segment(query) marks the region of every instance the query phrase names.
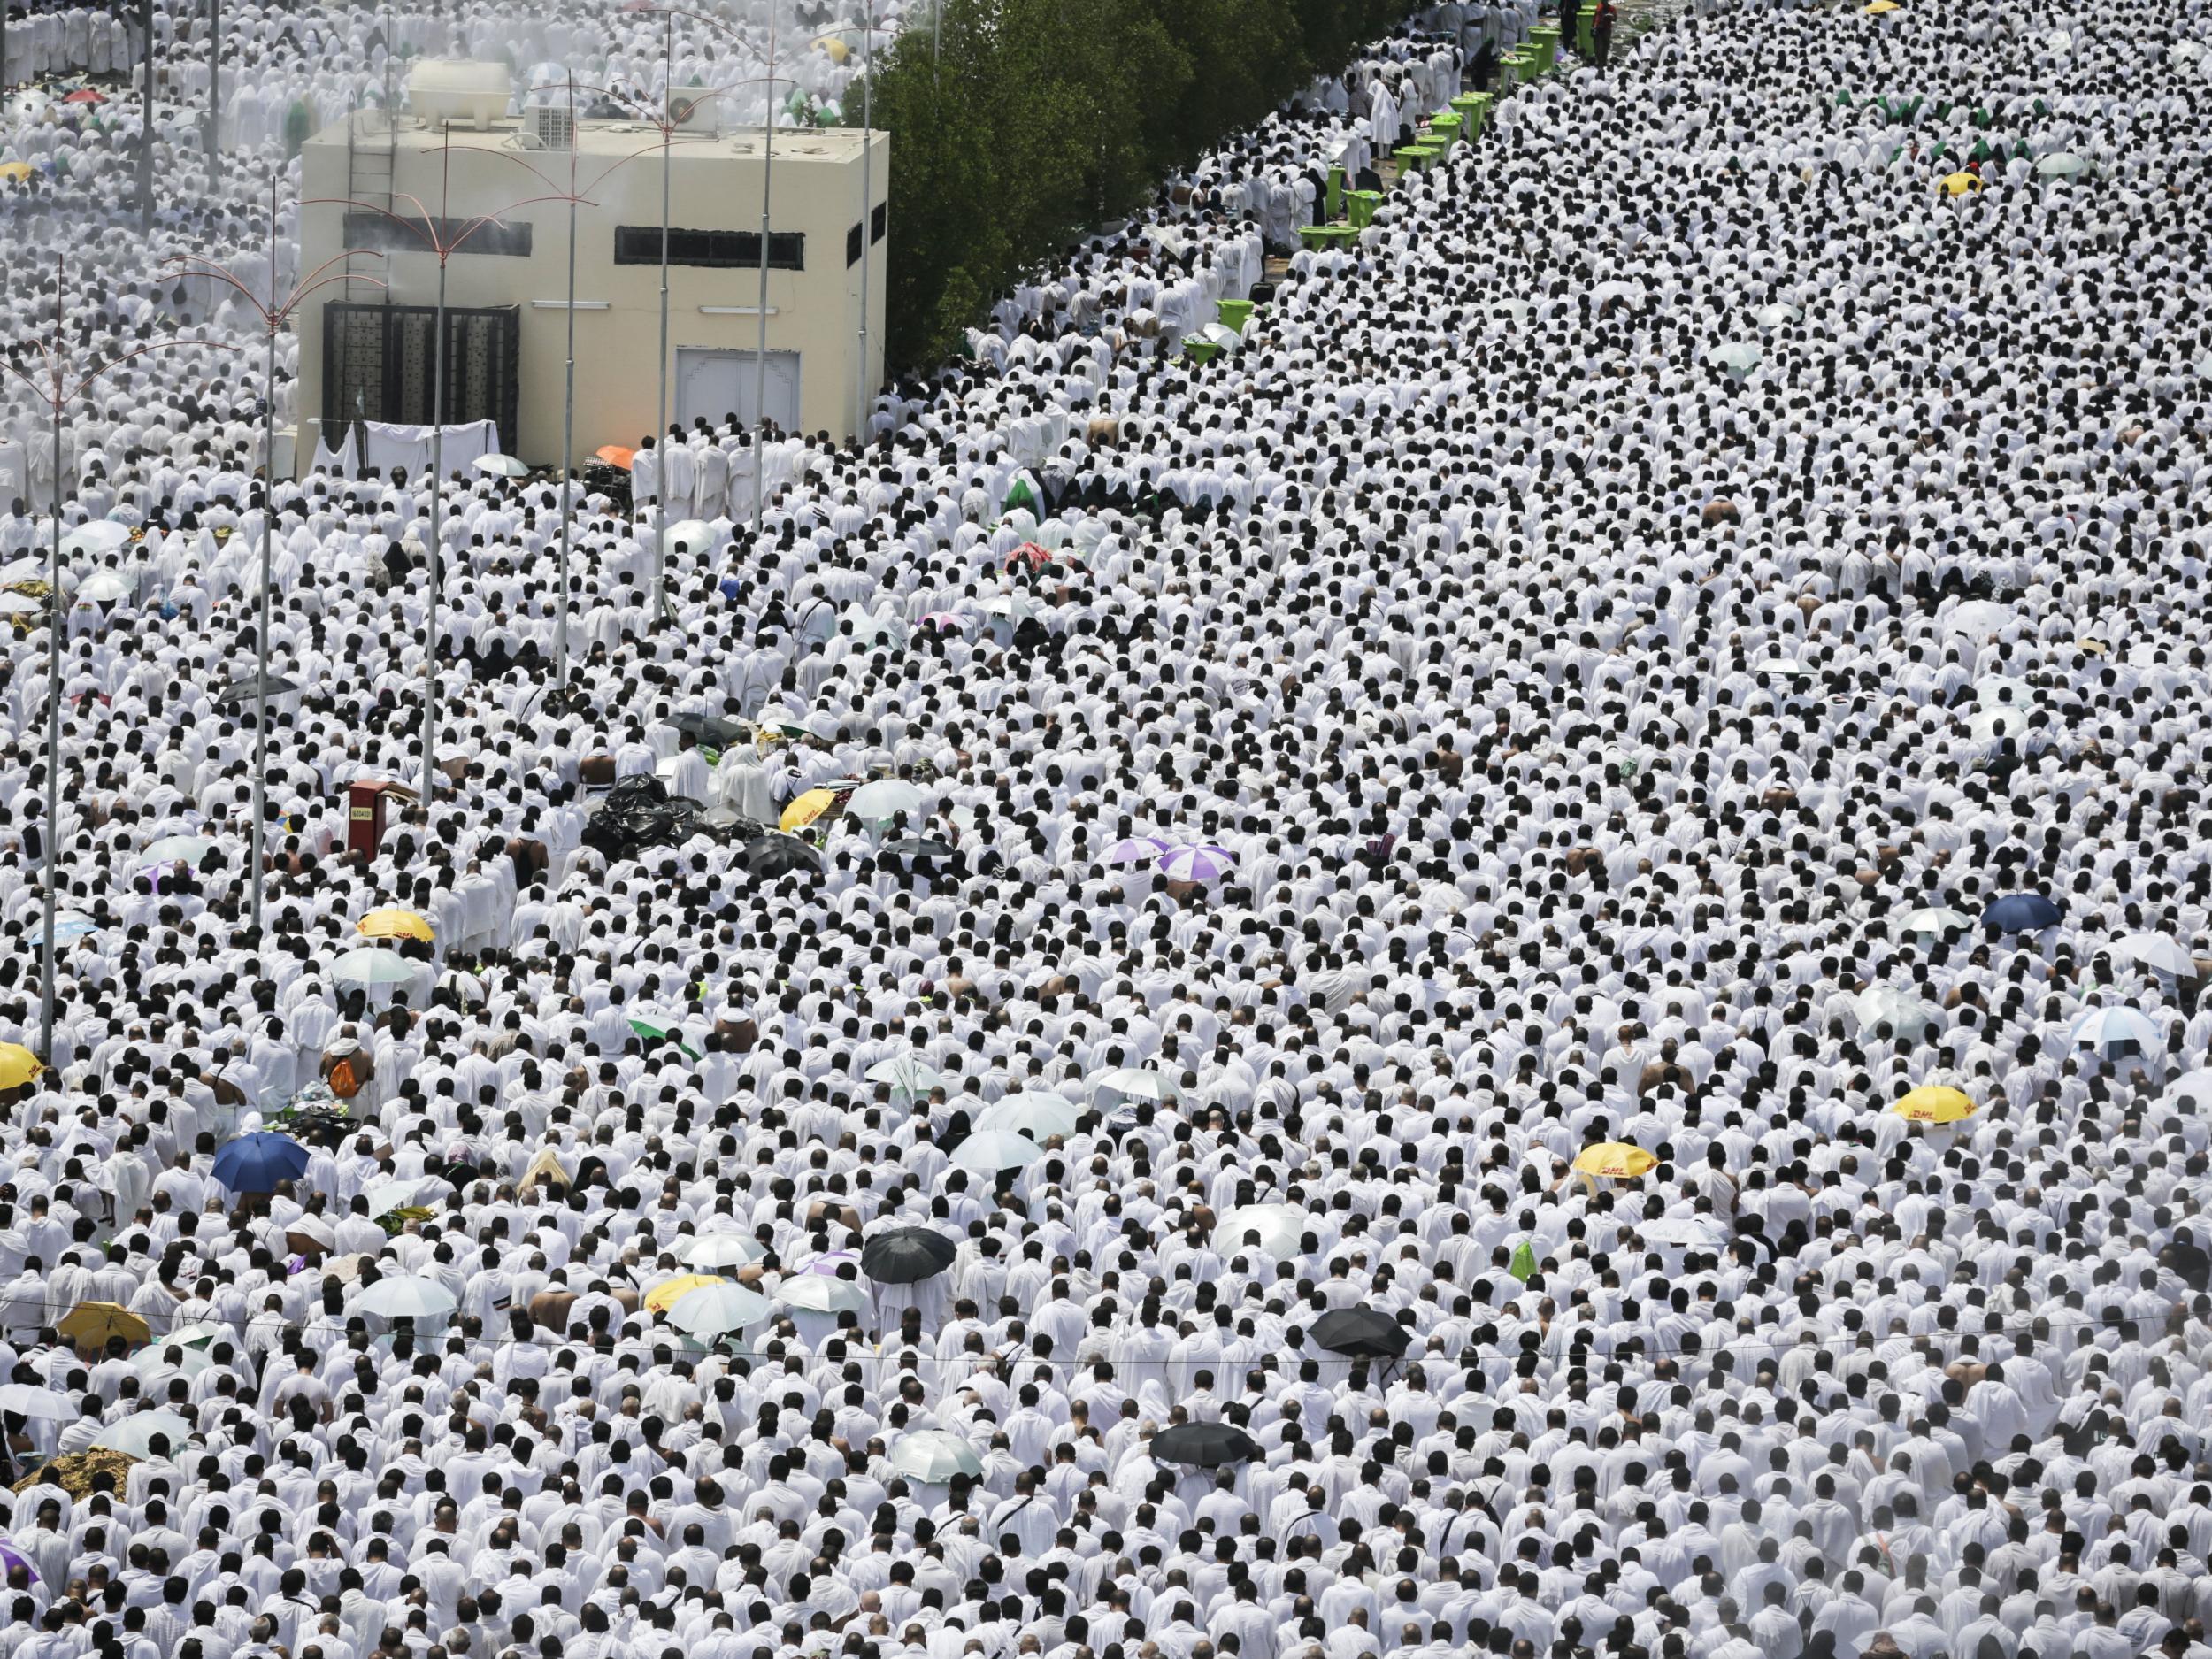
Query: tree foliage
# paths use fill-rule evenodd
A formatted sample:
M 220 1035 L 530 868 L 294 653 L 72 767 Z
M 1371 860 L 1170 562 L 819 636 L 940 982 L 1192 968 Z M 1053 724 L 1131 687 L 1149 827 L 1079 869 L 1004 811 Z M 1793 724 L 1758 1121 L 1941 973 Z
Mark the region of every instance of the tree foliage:
M 992 298 L 1041 266 L 1087 226 L 1129 214 L 1148 200 L 1166 173 L 1189 164 L 1227 134 L 1252 126 L 1316 73 L 1339 70 L 1356 48 L 1413 11 L 1417 0 L 943 0 L 937 28 L 917 17 L 876 70 L 870 114 L 891 136 L 887 343 L 894 370 L 911 369 L 957 355 Z M 841 105 L 848 123 L 858 120 L 862 89 L 855 87 Z

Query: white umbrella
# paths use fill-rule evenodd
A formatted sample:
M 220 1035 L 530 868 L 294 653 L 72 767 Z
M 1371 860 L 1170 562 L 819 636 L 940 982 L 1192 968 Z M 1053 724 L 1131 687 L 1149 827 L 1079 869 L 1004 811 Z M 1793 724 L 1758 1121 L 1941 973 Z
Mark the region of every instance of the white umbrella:
M 1915 910 L 1900 920 L 1898 932 L 1904 936 L 1946 936 L 1971 930 L 1976 925 L 1975 918 L 1955 909 L 1937 906 Z
M 698 1270 L 711 1271 L 750 1265 L 764 1259 L 765 1251 L 750 1235 L 732 1232 L 718 1232 L 702 1234 L 683 1242 L 675 1252 L 683 1264 Z
M 2154 1023 L 2139 1010 L 2126 1006 L 2092 1008 L 2077 1021 L 2070 1036 L 2074 1048 L 2091 1049 L 2108 1060 L 2137 1060 L 2162 1052 L 2164 1044 Z
M 732 1333 L 766 1319 L 772 1309 L 768 1299 L 747 1286 L 727 1281 L 695 1288 L 678 1298 L 667 1310 L 666 1322 L 675 1329 L 703 1338 Z
M 2115 951 L 2152 969 L 2179 978 L 2194 978 L 2198 972 L 2194 960 L 2186 949 L 2165 935 L 2146 933 L 2129 936 L 2115 942 Z
M 904 1055 L 880 1061 L 867 1069 L 864 1075 L 867 1081 L 891 1084 L 895 1091 L 914 1097 L 924 1095 L 939 1087 L 950 1087 L 950 1080 L 917 1056 Z
M 1025 1167 L 1041 1159 L 1046 1155 L 1037 1144 L 1024 1135 L 996 1131 L 984 1131 L 970 1135 L 949 1157 L 951 1166 L 990 1176 L 1002 1170 Z
M 513 479 L 526 477 L 530 471 L 529 467 L 516 457 L 498 453 L 491 453 L 480 457 L 472 464 L 474 470 L 486 474 Z
M 1231 1210 L 1217 1222 L 1215 1241 L 1217 1248 L 1232 1256 L 1245 1244 L 1247 1233 L 1258 1232 L 1262 1248 L 1279 1258 L 1296 1256 L 1310 1219 L 1302 1209 L 1286 1203 L 1261 1203 Z
M 980 1476 L 981 1461 L 971 1444 L 960 1436 L 944 1430 L 918 1430 L 903 1434 L 890 1447 L 887 1460 L 895 1471 L 909 1479 L 933 1485 L 943 1485 L 956 1475 Z
M 848 810 L 856 817 L 870 822 L 883 822 L 902 812 L 914 818 L 926 809 L 929 798 L 920 787 L 902 780 L 890 779 L 866 783 L 848 797 Z
M 1110 1091 L 1124 1100 L 1163 1103 L 1175 1099 L 1175 1088 L 1171 1080 L 1149 1068 L 1139 1067 L 1121 1067 L 1109 1072 L 1094 1085 L 1095 1089 Z
M 363 1189 L 361 1195 L 367 1202 L 367 1212 L 372 1218 L 380 1217 L 398 1209 L 419 1205 L 431 1199 L 444 1196 L 452 1190 L 451 1183 L 442 1177 L 426 1174 L 411 1178 L 389 1179 L 373 1182 Z
M 676 522 L 667 526 L 661 532 L 662 547 L 671 552 L 680 543 L 690 555 L 697 555 L 710 549 L 719 538 L 712 525 L 706 521 L 693 518 Z
M 219 844 L 213 840 L 203 835 L 187 834 L 162 837 L 149 844 L 139 856 L 142 864 L 183 862 L 196 864 Z
M 804 1272 L 786 1277 L 776 1289 L 775 1299 L 792 1309 L 816 1313 L 834 1315 L 849 1311 L 857 1314 L 866 1314 L 872 1305 L 868 1290 L 858 1281 L 814 1273 Z
M 1040 1091 L 1021 1093 L 1003 1098 L 977 1118 L 978 1130 L 1027 1135 L 1037 1141 L 1074 1133 L 1082 1110 L 1058 1094 Z
M 219 1340 L 229 1338 L 232 1333 L 229 1327 L 213 1321 L 196 1321 L 176 1327 L 161 1339 L 161 1346 L 180 1345 L 192 1347 L 205 1347 Z
M 1691 1215 L 1679 1217 L 1666 1217 L 1631 1224 L 1631 1230 L 1646 1242 L 1686 1248 L 1716 1247 L 1724 1240 L 1724 1233 L 1719 1225 L 1709 1217 Z
M 2005 606 L 1992 601 L 1978 600 L 1962 603 L 1939 620 L 1953 632 L 1979 636 L 1996 633 L 2014 619 L 2014 613 Z
M 1762 360 L 1762 352 L 1756 345 L 1747 342 L 1730 342 L 1712 349 L 1707 355 L 1706 360 L 1709 364 L 1721 368 L 1733 379 L 1740 380 L 1747 379 Z
M 192 1378 L 215 1367 L 215 1361 L 203 1349 L 166 1341 L 157 1347 L 147 1348 L 133 1357 L 130 1364 L 143 1382 L 158 1386 L 174 1377 Z
M 2078 156 L 2065 152 L 2059 152 L 2044 157 L 2037 163 L 2035 170 L 2038 175 L 2046 178 L 2072 178 L 2088 170 L 2089 163 Z
M 2160 1097 L 2161 1104 L 2171 1103 L 2190 1111 L 2200 1112 L 2212 1111 L 2212 1067 L 2192 1070 L 2175 1080 Z
M 1755 315 L 1762 326 L 1773 327 L 1783 326 L 1799 319 L 1802 313 L 1794 306 L 1786 303 L 1777 302 L 1762 308 Z
M 430 1279 L 404 1275 L 382 1278 L 357 1294 L 349 1307 L 349 1312 L 379 1316 L 389 1318 L 430 1318 L 451 1312 L 458 1305 L 456 1297 L 442 1284 Z
M 19 1416 L 31 1421 L 76 1422 L 81 1414 L 77 1404 L 71 1397 L 54 1390 L 31 1385 L 12 1383 L 0 1386 L 0 1414 Z
M 368 986 L 405 983 L 414 977 L 413 966 L 388 950 L 374 947 L 362 947 L 342 954 L 331 966 L 332 978 L 348 983 Z
M 134 1457 L 146 1457 L 150 1454 L 151 1443 L 157 1438 L 165 1438 L 172 1452 L 182 1449 L 195 1432 L 189 1421 L 174 1412 L 157 1409 L 135 1413 L 106 1428 L 91 1443 L 93 1448 L 118 1450 Z
M 1876 1026 L 1886 1023 L 1896 1035 L 1910 1040 L 1942 1025 L 1939 1011 L 1919 997 L 1887 986 L 1877 986 L 1855 996 L 1854 1004 L 1863 1032 L 1870 1033 Z
M 107 520 L 96 520 L 76 527 L 65 534 L 61 542 L 64 561 L 96 558 L 119 549 L 129 541 L 130 531 L 127 526 Z
M 97 603 L 116 603 L 129 598 L 134 586 L 119 571 L 102 569 L 87 577 L 78 587 L 76 596 L 79 600 Z

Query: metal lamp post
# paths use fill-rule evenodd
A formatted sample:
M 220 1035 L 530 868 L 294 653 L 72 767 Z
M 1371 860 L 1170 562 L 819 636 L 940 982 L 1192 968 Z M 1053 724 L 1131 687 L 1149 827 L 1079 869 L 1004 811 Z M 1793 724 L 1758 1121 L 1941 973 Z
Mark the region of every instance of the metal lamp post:
M 194 274 L 229 285 L 261 319 L 265 334 L 264 415 L 264 516 L 256 621 L 256 745 L 250 846 L 252 870 L 250 920 L 257 934 L 262 926 L 268 756 L 273 541 L 276 520 L 274 449 L 273 445 L 277 337 L 309 296 L 325 287 L 358 282 L 382 288 L 382 281 L 342 272 L 326 276 L 334 265 L 343 265 L 355 250 L 340 253 L 300 278 L 288 295 L 279 296 L 277 282 L 277 209 L 274 180 L 271 181 L 269 206 L 269 290 L 265 299 L 224 267 L 197 256 L 177 256 L 173 261 L 182 274 Z
M 392 200 L 408 203 L 418 217 L 402 215 L 376 204 L 349 198 L 313 198 L 302 205 L 336 205 L 375 215 L 405 230 L 437 258 L 438 280 L 432 351 L 433 381 L 431 486 L 429 493 L 430 544 L 430 588 L 421 770 L 421 797 L 426 808 L 432 800 L 437 710 L 439 634 L 442 576 L 441 524 L 448 265 L 451 257 L 484 227 L 498 222 L 501 215 L 539 202 L 563 199 L 557 195 L 533 196 L 508 203 L 497 210 L 473 217 L 454 233 L 442 212 L 434 220 L 418 197 L 397 192 Z M 449 202 L 450 139 L 442 158 L 442 211 Z
M 54 331 L 50 343 L 33 348 L 43 361 L 37 379 L 6 357 L 0 357 L 0 366 L 30 390 L 49 412 L 53 446 L 52 534 L 50 549 L 46 751 L 45 847 L 42 870 L 40 1056 L 44 1060 L 51 1057 L 57 971 L 55 927 L 60 853 L 59 818 L 60 708 L 62 698 L 62 637 L 67 624 L 63 601 L 62 562 L 64 488 L 63 416 L 68 406 L 109 373 L 135 358 L 180 345 L 208 343 L 192 339 L 167 339 L 149 342 L 98 365 L 73 381 L 68 369 L 66 281 L 64 262 L 56 258 L 57 291 Z

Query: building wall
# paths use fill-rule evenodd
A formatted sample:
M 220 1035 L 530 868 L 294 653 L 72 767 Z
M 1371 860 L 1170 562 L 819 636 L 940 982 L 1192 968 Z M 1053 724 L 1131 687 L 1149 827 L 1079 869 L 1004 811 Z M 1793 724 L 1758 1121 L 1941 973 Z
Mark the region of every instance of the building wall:
M 458 219 L 502 208 L 502 223 L 533 227 L 529 257 L 456 253 L 448 260 L 447 303 L 453 307 L 520 304 L 520 431 L 508 439 L 524 461 L 557 467 L 562 451 L 569 206 L 564 200 L 517 201 L 570 188 L 566 154 L 518 150 L 498 135 L 454 133 L 451 149 L 403 133 L 393 194 L 416 197 L 429 213 Z M 614 264 L 614 227 L 661 224 L 663 169 L 659 135 L 649 127 L 629 134 L 588 130 L 575 175 L 586 202 L 576 206 L 576 455 L 580 462 L 604 443 L 632 447 L 657 426 L 660 266 Z M 862 214 L 859 134 L 779 133 L 770 205 L 772 233 L 804 233 L 806 269 L 768 273 L 767 350 L 800 353 L 803 428 L 851 436 L 859 403 L 857 344 L 862 263 L 846 266 L 849 233 Z M 758 232 L 764 175 L 755 133 L 707 142 L 679 136 L 669 148 L 670 223 L 677 228 Z M 757 307 L 758 270 L 669 266 L 670 419 L 676 419 L 675 353 L 686 346 L 754 352 L 761 338 L 759 315 L 702 311 L 703 307 Z M 303 270 L 342 250 L 348 162 L 343 125 L 319 134 L 304 148 Z M 437 260 L 425 250 L 356 260 L 357 269 L 389 283 L 394 302 L 427 305 L 437 302 Z M 334 288 L 315 296 L 300 319 L 303 419 L 319 419 L 322 405 L 322 303 L 348 296 Z M 868 319 L 871 388 L 882 381 L 887 238 L 870 248 Z M 888 135 L 876 133 L 872 148 L 874 201 L 882 204 L 888 179 Z M 302 459 L 312 455 L 313 427 L 302 434 Z M 364 288 L 350 296 L 358 303 L 384 297 Z

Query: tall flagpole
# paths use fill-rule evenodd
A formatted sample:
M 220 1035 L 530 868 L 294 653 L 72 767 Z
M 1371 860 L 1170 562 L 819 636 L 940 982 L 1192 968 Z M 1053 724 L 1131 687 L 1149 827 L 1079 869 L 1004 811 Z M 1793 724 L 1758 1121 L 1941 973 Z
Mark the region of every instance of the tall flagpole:
M 755 449 L 754 457 L 755 491 L 752 534 L 757 547 L 761 536 L 764 514 L 766 417 L 765 403 L 766 360 L 768 352 L 768 285 L 771 200 L 775 116 L 777 0 L 771 0 L 762 214 L 760 227 Z
M 576 163 L 578 133 L 576 116 L 575 86 L 572 70 L 568 73 L 568 129 L 570 137 L 571 176 L 568 201 L 567 319 L 564 438 L 562 472 L 559 615 L 557 634 L 557 682 L 565 688 L 568 676 L 571 587 L 572 442 L 575 396 L 576 230 L 577 217 Z
M 669 268 L 670 260 L 672 142 L 675 112 L 672 103 L 672 42 L 673 12 L 664 19 L 664 80 L 661 127 L 663 138 L 663 176 L 660 257 L 658 393 L 654 444 L 658 457 L 656 468 L 657 522 L 650 567 L 653 572 L 653 589 L 649 601 L 650 616 L 656 626 L 660 619 L 664 589 L 671 449 L 668 434 L 669 317 L 670 310 Z
M 859 395 L 855 432 L 856 445 L 864 447 L 868 440 L 869 406 L 873 388 L 869 349 L 869 323 L 871 253 L 872 240 L 872 42 L 874 31 L 874 0 L 868 0 L 865 16 L 866 35 L 864 45 L 864 130 L 862 180 L 862 279 L 858 341 L 859 353 Z

